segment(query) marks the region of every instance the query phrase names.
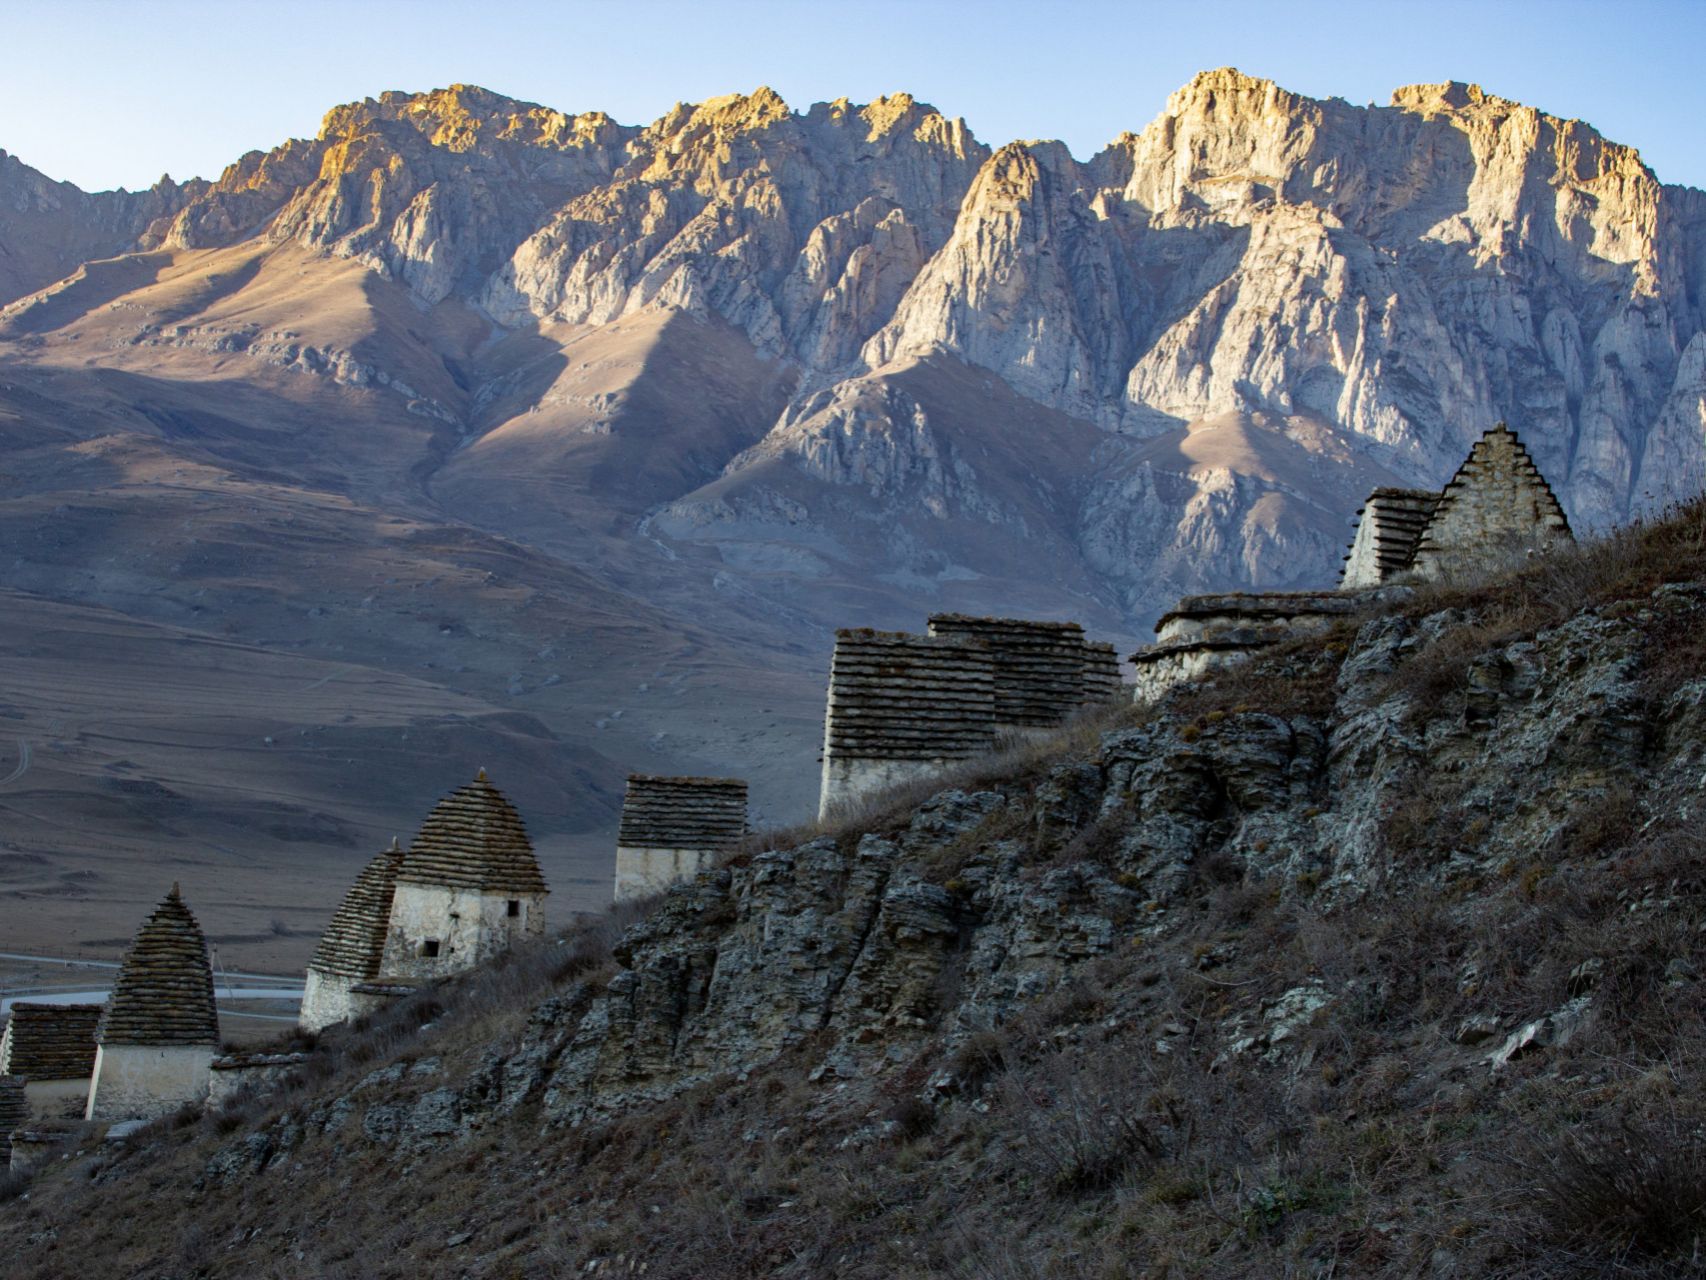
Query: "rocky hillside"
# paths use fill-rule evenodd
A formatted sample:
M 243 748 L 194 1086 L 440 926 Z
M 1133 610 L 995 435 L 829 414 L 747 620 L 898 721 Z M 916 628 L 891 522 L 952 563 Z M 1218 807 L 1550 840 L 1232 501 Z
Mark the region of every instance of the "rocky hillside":
M 1312 100 L 1229 70 L 1183 87 L 1149 126 L 1080 161 L 1056 143 L 980 144 L 963 123 L 905 95 L 793 109 L 766 90 L 677 107 L 646 127 L 516 101 L 470 85 L 354 102 L 330 111 L 318 136 L 246 155 L 215 180 L 93 196 L 0 162 L 0 467 L 0 588 L 9 591 L 0 657 L 37 696 L 0 707 L 0 787 L 19 818 L 0 891 L 76 900 L 78 938 L 119 939 L 156 891 L 134 864 L 167 850 L 231 884 L 284 858 L 308 871 L 303 901 L 267 901 L 264 876 L 245 881 L 210 927 L 237 948 L 291 935 L 299 952 L 361 860 L 484 764 L 534 812 L 549 875 L 587 903 L 607 886 L 610 837 L 626 771 L 747 776 L 759 812 L 781 820 L 811 809 L 823 684 L 835 626 L 915 627 L 934 610 L 1071 618 L 1128 651 L 1183 591 L 1324 586 L 1334 579 L 1356 505 L 1376 485 L 1439 485 L 1495 419 L 1515 426 L 1581 529 L 1696 491 L 1706 476 L 1706 195 L 1660 184 L 1632 151 L 1574 123 L 1457 84 L 1400 89 L 1385 108 Z M 202 694 L 91 675 L 114 630 L 136 635 L 154 669 L 189 651 L 242 695 Z
M 289 1090 L 73 1153 L 0 1207 L 13 1275 L 428 1275 L 867 1276 L 1678 1275 L 1699 1265 L 1706 1198 L 1701 1066 L 1706 1040 L 1706 918 L 1699 814 L 1706 722 L 1706 505 L 1534 563 L 1512 579 L 1414 594 L 1151 706 L 1121 708 L 1040 746 L 988 760 L 830 829 L 775 833 L 658 900 L 585 922 L 553 945 L 412 998 L 372 1024 L 326 1034 Z

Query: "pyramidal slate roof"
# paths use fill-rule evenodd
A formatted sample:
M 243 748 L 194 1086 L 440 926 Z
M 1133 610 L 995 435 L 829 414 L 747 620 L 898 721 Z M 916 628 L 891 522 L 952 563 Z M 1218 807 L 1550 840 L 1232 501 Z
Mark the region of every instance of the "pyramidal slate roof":
M 378 977 L 387 934 L 397 876 L 406 855 L 395 839 L 391 847 L 379 853 L 365 866 L 335 912 L 308 966 L 324 974 L 367 980 Z
M 175 1045 L 217 1045 L 219 1037 L 212 976 L 203 934 L 175 885 L 140 929 L 127 952 L 97 1028 L 96 1039 L 102 1045 L 170 1046 Z
M 104 1008 L 97 1004 L 57 1005 L 21 1002 L 13 1005 L 10 1021 L 0 1041 L 0 1075 L 18 1076 L 38 1081 L 86 1078 L 92 1073 L 96 1051 L 95 1033 Z
M 549 891 L 518 811 L 487 779 L 483 768 L 475 780 L 442 799 L 428 816 L 404 857 L 396 876 L 397 882 L 473 889 L 491 893 L 544 894 Z

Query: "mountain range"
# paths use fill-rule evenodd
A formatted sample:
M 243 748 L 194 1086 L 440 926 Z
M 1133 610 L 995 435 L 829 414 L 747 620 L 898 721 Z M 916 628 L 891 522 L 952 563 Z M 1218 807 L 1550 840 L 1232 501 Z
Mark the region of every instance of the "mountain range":
M 1706 193 L 1660 183 L 1633 150 L 1571 122 L 1458 83 L 1400 88 L 1386 107 L 1314 100 L 1229 69 L 1199 74 L 1149 124 L 1081 162 L 1056 142 L 980 143 L 963 123 L 905 95 L 792 109 L 768 89 L 677 107 L 645 128 L 553 110 L 464 85 L 337 106 L 314 138 L 246 154 L 215 180 L 88 194 L 0 153 L 0 754 L 10 828 L 0 851 L 0 894 L 54 900 L 53 931 L 96 945 L 157 893 L 162 860 L 217 882 L 204 922 L 250 963 L 295 963 L 363 857 L 483 763 L 529 816 L 554 883 L 576 902 L 607 894 L 610 837 L 626 771 L 745 775 L 761 820 L 797 817 L 815 794 L 823 681 L 835 626 L 918 627 L 936 609 L 1071 618 L 1129 648 L 1183 591 L 1329 585 L 1362 496 L 1379 484 L 1438 487 L 1493 421 L 1516 428 L 1579 528 L 1602 528 L 1696 492 L 1706 477 Z

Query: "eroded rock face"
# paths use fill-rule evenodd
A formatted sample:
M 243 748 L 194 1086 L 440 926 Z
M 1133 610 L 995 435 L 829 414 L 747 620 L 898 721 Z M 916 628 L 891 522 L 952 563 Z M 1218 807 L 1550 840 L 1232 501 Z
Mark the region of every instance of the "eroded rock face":
M 841 367 L 888 316 L 928 256 L 944 240 L 967 184 L 986 153 L 960 124 L 903 94 L 858 108 L 842 100 L 795 115 L 771 90 L 675 109 L 631 141 L 628 161 L 611 182 L 563 207 L 516 251 L 485 292 L 488 309 L 510 323 L 537 316 L 575 323 L 604 323 L 648 305 L 665 304 L 718 315 L 742 328 L 764 354 L 795 356 L 813 368 Z
M 354 259 L 402 285 L 420 304 L 458 303 L 506 327 L 608 325 L 649 309 L 674 309 L 733 331 L 786 371 L 796 391 L 759 444 L 718 460 L 720 478 L 661 498 L 657 533 L 723 548 L 749 543 L 796 588 L 826 573 L 821 547 L 867 536 L 888 542 L 874 576 L 910 582 L 1002 576 L 1000 556 L 962 565 L 943 525 L 960 517 L 1051 547 L 1050 581 L 1082 572 L 1098 606 L 1139 623 L 1188 590 L 1323 585 L 1335 579 L 1349 514 L 1373 486 L 1438 488 L 1487 426 L 1508 420 L 1583 531 L 1698 490 L 1706 471 L 1706 194 L 1660 184 L 1634 152 L 1574 123 L 1460 84 L 1408 86 L 1380 108 L 1309 99 L 1229 69 L 1197 75 L 1147 127 L 1081 162 L 1053 141 L 985 147 L 961 123 L 906 95 L 793 110 L 769 89 L 679 106 L 645 128 L 523 103 L 468 86 L 354 103 L 329 112 L 318 137 L 247 155 L 214 182 L 97 197 L 0 165 L 0 194 L 33 214 L 0 224 L 0 242 L 29 239 L 56 217 L 82 230 L 26 273 L 31 281 L 70 253 L 225 246 L 256 236 Z M 476 403 L 460 429 L 474 437 L 529 409 L 499 395 Z M 784 531 L 759 516 L 814 485 L 825 497 Z
M 1703 321 L 1687 281 L 1698 274 L 1699 193 L 1661 186 L 1632 149 L 1607 142 L 1590 128 L 1456 84 L 1400 88 L 1386 109 L 1310 100 L 1229 70 L 1201 74 L 1172 97 L 1159 119 L 1080 166 L 1053 144 L 1012 145 L 993 156 L 973 185 L 954 233 L 865 354 L 873 364 L 940 346 L 996 371 L 1026 394 L 1117 430 L 1138 431 L 1242 408 L 1317 418 L 1351 431 L 1407 476 L 1433 484 L 1450 471 L 1475 433 L 1499 418 L 1516 420 L 1575 515 L 1591 525 L 1623 514 L 1636 490 L 1664 497 L 1690 492 L 1699 464 L 1698 337 Z M 1654 432 L 1667 444 L 1652 458 L 1637 443 Z M 1693 440 L 1685 462 L 1672 448 L 1681 433 Z
M 135 248 L 149 225 L 199 197 L 208 188 L 205 182 L 177 183 L 165 175 L 149 190 L 86 193 L 70 183 L 55 181 L 0 149 L 0 306 L 74 273 L 83 262 L 111 257 Z
M 1466 621 L 1457 614 L 1370 620 L 1342 658 L 1331 711 L 1323 716 L 1240 710 L 1186 722 L 1170 715 L 1105 737 L 1092 759 L 1061 762 L 1023 803 L 1003 790 L 942 792 L 921 806 L 897 835 L 828 840 L 765 853 L 672 890 L 661 911 L 629 932 L 618 953 L 625 970 L 579 1020 L 549 1079 L 547 1108 L 561 1120 L 581 1120 L 762 1063 L 808 1042 L 830 1075 L 881 1075 L 924 1036 L 999 1026 L 1027 1002 L 1060 990 L 1096 957 L 1166 927 L 1173 902 L 1202 877 L 1253 879 L 1283 893 L 1304 882 L 1333 894 L 1381 893 L 1390 876 L 1486 874 L 1515 855 L 1545 850 L 1595 793 L 1639 788 L 1655 769 L 1696 767 L 1682 735 L 1667 746 L 1647 741 L 1640 680 L 1655 657 L 1645 633 L 1696 608 L 1691 594 L 1668 587 L 1628 617 L 1589 611 L 1532 639 L 1494 648 L 1477 658 L 1465 689 L 1431 695 L 1423 711 L 1412 686 L 1430 645 Z M 1400 845 L 1392 811 L 1444 775 L 1458 780 L 1449 810 L 1479 819 L 1455 848 L 1419 852 Z M 1026 865 L 1041 837 L 1065 844 L 1054 865 Z M 1692 686 L 1676 695 L 1678 716 L 1701 701 Z M 1330 995 L 1311 990 L 1297 1014 L 1312 1014 Z

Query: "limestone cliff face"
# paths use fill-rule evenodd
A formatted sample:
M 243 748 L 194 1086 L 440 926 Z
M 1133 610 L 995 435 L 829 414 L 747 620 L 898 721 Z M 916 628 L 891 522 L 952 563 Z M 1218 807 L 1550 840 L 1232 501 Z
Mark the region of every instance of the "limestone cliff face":
M 185 249 L 225 245 L 262 230 L 273 241 L 290 240 L 360 260 L 400 280 L 427 303 L 476 292 L 485 276 L 559 204 L 611 176 L 635 130 L 617 125 L 600 112 L 570 115 L 458 84 L 419 96 L 394 92 L 329 111 L 315 141 L 294 140 L 268 153 L 251 153 L 229 168 L 205 195 L 174 217 L 150 228 L 146 242 Z
M 0 170 L 30 208 L 66 207 L 76 246 L 202 248 L 258 238 L 355 259 L 401 285 L 417 303 L 460 306 L 509 330 L 609 325 L 648 310 L 673 310 L 737 332 L 799 388 L 762 444 L 724 457 L 714 485 L 664 496 L 668 525 L 692 541 L 751 540 L 737 513 L 800 501 L 779 476 L 836 490 L 762 558 L 820 565 L 816 547 L 847 538 L 824 512 L 851 513 L 888 531 L 885 558 L 848 571 L 914 581 L 943 550 L 902 519 L 964 517 L 1034 532 L 1043 506 L 1072 573 L 1090 572 L 1100 603 L 1138 619 L 1176 590 L 1331 582 L 1349 516 L 1367 482 L 1438 487 L 1482 430 L 1502 418 L 1520 433 L 1579 527 L 1591 528 L 1694 491 L 1706 480 L 1706 194 L 1660 184 L 1634 153 L 1591 129 L 1456 83 L 1400 88 L 1384 108 L 1309 99 L 1229 69 L 1200 74 L 1146 127 L 1081 163 L 1056 142 L 1015 142 L 991 152 L 956 121 L 906 95 L 793 110 L 769 89 L 679 106 L 643 129 L 591 112 L 572 116 L 463 85 L 421 95 L 390 94 L 330 111 L 317 138 L 246 156 L 214 183 L 96 198 Z M 954 364 L 1000 380 L 977 395 L 982 442 L 945 428 L 968 384 L 956 374 L 922 388 L 914 371 Z M 460 427 L 470 436 L 503 428 L 513 396 L 480 399 Z M 992 579 L 1009 573 L 992 562 L 955 568 Z
M 1698 378 L 1700 201 L 1697 193 L 1661 186 L 1632 149 L 1607 142 L 1590 128 L 1456 84 L 1400 88 L 1386 109 L 1310 100 L 1229 70 L 1202 74 L 1173 96 L 1157 121 L 1077 166 L 1052 143 L 1009 147 L 992 159 L 974 184 L 953 234 L 865 354 L 874 363 L 941 346 L 994 370 L 1029 395 L 1114 430 L 1150 433 L 1161 425 L 1244 408 L 1311 417 L 1350 431 L 1376 456 L 1414 480 L 1435 482 L 1488 422 L 1510 419 L 1584 523 L 1614 519 L 1645 500 L 1686 493 L 1699 482 Z
M 886 318 L 927 258 L 944 241 L 968 182 L 987 152 L 963 127 L 903 94 L 858 107 L 841 100 L 796 115 L 770 90 L 675 109 L 632 141 L 629 162 L 609 183 L 569 203 L 515 252 L 484 294 L 487 307 L 511 324 L 536 316 L 577 323 L 605 323 L 648 305 L 663 304 L 717 314 L 742 328 L 765 354 L 791 354 L 815 369 L 842 366 Z

